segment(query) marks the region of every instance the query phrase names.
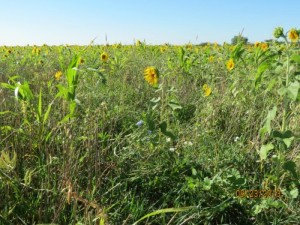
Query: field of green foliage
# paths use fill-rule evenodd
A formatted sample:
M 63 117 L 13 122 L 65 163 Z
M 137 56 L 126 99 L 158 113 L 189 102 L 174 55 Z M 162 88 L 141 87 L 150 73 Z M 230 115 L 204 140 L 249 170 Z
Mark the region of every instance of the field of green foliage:
M 139 41 L 134 45 L 46 46 L 0 46 L 0 224 L 77 224 L 121 225 L 142 224 L 161 225 L 236 224 L 300 224 L 300 103 L 300 57 L 299 30 L 293 29 L 286 31 L 278 27 L 274 32 L 274 40 L 266 43 L 247 44 L 240 42 L 235 45 L 223 44 L 211 44 L 176 46 L 170 45 L 152 46 Z

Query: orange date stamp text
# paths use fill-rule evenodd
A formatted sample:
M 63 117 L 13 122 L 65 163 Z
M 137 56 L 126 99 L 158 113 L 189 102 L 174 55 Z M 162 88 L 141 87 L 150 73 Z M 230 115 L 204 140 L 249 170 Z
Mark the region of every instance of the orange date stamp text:
M 282 193 L 280 189 L 270 189 L 254 190 L 256 189 L 251 190 L 241 189 L 237 189 L 235 193 L 236 197 L 243 198 L 280 198 L 282 197 Z

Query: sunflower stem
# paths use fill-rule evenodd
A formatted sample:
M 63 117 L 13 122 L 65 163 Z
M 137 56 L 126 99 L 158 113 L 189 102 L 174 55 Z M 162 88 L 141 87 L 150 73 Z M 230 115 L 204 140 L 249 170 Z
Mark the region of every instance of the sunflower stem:
M 166 101 L 165 96 L 166 98 L 165 93 L 165 80 L 162 80 L 161 86 L 162 84 L 161 95 L 161 99 L 162 101 L 160 115 L 160 122 L 162 123 L 164 119 L 163 116 L 164 118 L 165 104 Z
M 284 103 L 283 114 L 282 121 L 282 125 L 281 130 L 284 131 L 286 130 L 287 114 L 289 103 L 288 99 L 285 94 L 283 102 Z M 287 88 L 289 84 L 289 78 L 290 62 L 290 56 L 289 47 L 289 43 L 286 37 L 284 37 L 286 43 L 287 49 L 287 61 L 286 72 L 286 76 L 285 87 Z

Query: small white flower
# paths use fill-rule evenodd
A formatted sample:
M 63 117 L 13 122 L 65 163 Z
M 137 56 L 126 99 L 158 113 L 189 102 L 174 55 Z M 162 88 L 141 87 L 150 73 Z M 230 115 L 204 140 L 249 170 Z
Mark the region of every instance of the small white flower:
M 241 138 L 237 136 L 234 138 L 234 142 L 236 142 Z
M 190 141 L 185 141 L 183 144 L 185 145 L 192 146 L 194 144 Z
M 173 147 L 172 147 L 168 149 L 170 150 L 169 151 L 173 152 L 177 149 Z

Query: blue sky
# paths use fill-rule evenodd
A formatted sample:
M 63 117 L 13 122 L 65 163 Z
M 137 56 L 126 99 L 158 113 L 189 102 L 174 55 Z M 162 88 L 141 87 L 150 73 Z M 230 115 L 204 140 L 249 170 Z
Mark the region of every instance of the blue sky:
M 5 0 L 0 0 L 1 9 L 0 16 L 0 45 L 41 45 L 45 43 L 49 45 L 72 44 L 87 45 L 95 38 L 95 44 L 106 44 L 106 38 L 109 44 L 117 43 L 132 44 L 136 40 L 144 41 L 149 44 L 161 44 L 165 43 L 178 44 L 210 42 L 230 42 L 232 37 L 243 31 L 243 36 L 248 37 L 250 42 L 261 41 L 272 38 L 273 29 L 278 26 L 282 26 L 286 31 L 292 27 L 300 28 L 299 18 L 300 0 L 238 0 L 135 0 Z

